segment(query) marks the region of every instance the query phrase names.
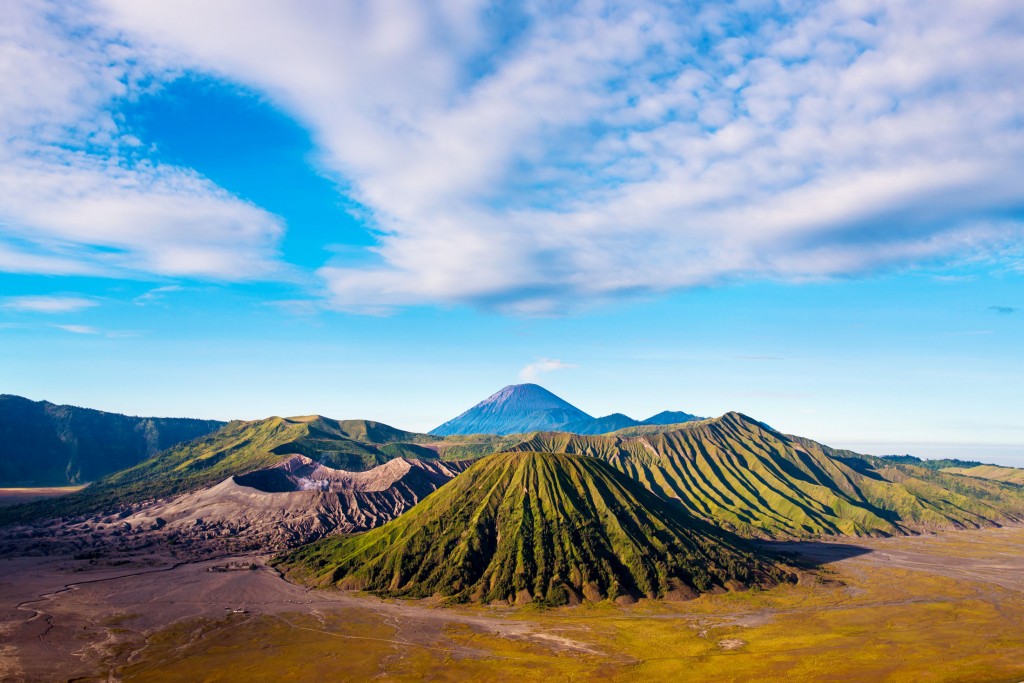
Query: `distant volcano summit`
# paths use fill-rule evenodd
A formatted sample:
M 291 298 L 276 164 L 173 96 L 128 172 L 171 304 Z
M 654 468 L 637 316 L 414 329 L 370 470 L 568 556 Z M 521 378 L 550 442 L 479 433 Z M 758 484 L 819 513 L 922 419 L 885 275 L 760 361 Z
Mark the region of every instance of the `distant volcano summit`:
M 594 421 L 593 417 L 536 384 L 522 384 L 507 386 L 455 418 L 432 430 L 431 434 L 444 436 L 458 434 L 488 433 L 501 435 L 537 431 L 555 431 L 571 423 Z
M 542 431 L 565 431 L 581 434 L 597 434 L 640 425 L 671 424 L 700 419 L 695 416 L 680 411 L 665 411 L 645 421 L 638 421 L 620 413 L 598 418 L 593 417 L 537 384 L 520 384 L 507 386 L 460 415 L 432 430 L 431 434 L 442 436 L 465 434 L 496 434 L 501 435 Z

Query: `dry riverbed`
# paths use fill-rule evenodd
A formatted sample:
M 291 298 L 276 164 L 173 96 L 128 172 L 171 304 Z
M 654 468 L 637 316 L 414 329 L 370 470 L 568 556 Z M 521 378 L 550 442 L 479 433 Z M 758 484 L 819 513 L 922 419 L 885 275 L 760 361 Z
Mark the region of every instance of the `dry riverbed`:
M 158 553 L 127 558 L 16 557 L 0 559 L 0 680 L 281 681 L 362 680 L 476 680 L 929 681 L 1019 681 L 1024 677 L 1024 528 L 1006 528 L 912 537 L 771 545 L 822 565 L 815 578 L 766 591 L 710 595 L 685 603 L 642 603 L 626 608 L 605 604 L 549 610 L 476 607 L 445 609 L 429 602 L 384 601 L 356 594 L 305 589 L 286 582 L 257 555 L 181 563 Z

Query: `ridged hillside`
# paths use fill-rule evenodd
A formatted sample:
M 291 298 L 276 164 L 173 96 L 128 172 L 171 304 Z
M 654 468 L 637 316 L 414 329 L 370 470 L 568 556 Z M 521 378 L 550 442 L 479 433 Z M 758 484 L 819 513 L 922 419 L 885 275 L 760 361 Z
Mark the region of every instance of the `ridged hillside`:
M 827 534 L 863 535 L 896 534 L 928 529 L 985 527 L 1024 519 L 1024 495 L 1013 486 L 949 475 L 914 466 L 893 464 L 870 456 L 845 455 L 807 439 L 786 436 L 737 412 L 719 418 L 682 425 L 672 431 L 631 436 L 583 436 L 561 433 L 537 433 L 511 450 L 526 452 L 537 451 L 589 455 L 602 459 L 664 498 L 675 499 L 689 512 L 747 536 L 800 537 Z
M 0 486 L 59 486 L 88 482 L 133 465 L 165 449 L 209 433 L 223 426 L 223 422 L 185 418 L 136 417 L 28 399 L 11 395 L 0 395 Z
M 677 506 L 664 501 L 596 458 L 536 453 L 506 453 L 486 457 L 403 516 L 375 530 L 356 536 L 326 538 L 276 560 L 291 578 L 317 584 L 369 590 L 383 595 L 408 597 L 445 596 L 457 601 L 545 602 L 555 604 L 629 596 L 688 597 L 713 588 L 775 583 L 790 576 L 772 562 L 759 558 L 743 541 L 696 519 Z

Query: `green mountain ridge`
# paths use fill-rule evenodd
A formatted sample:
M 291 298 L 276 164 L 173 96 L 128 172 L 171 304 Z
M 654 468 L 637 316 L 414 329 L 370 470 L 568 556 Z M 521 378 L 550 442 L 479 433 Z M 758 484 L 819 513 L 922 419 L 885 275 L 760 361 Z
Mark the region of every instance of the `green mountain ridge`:
M 912 533 L 931 529 L 984 527 L 1024 520 L 1024 490 L 1014 484 L 949 473 L 835 449 L 801 437 L 788 436 L 737 412 L 720 417 L 670 426 L 637 426 L 604 435 L 587 436 L 562 432 L 540 432 L 523 435 L 463 435 L 444 437 L 408 432 L 369 420 L 336 420 L 316 415 L 229 423 L 216 432 L 175 447 L 96 482 L 80 492 L 63 497 L 0 509 L 0 525 L 47 517 L 91 514 L 211 487 L 229 477 L 267 468 L 296 453 L 338 470 L 363 471 L 398 458 L 453 461 L 473 459 L 496 452 L 546 452 L 587 455 L 599 458 L 689 513 L 746 537 L 797 538 L 825 535 L 871 535 Z
M 219 421 L 182 418 L 139 417 L 41 401 L 34 401 L 15 395 L 0 395 L 0 487 L 21 486 L 61 486 L 92 481 L 135 464 L 175 445 L 214 431 L 225 424 Z
M 232 421 L 215 432 L 169 449 L 137 464 L 102 478 L 81 491 L 67 496 L 0 509 L 0 525 L 43 517 L 87 514 L 116 506 L 180 494 L 215 485 L 229 477 L 269 467 L 292 455 L 303 455 L 331 468 L 357 472 L 367 470 L 397 458 L 457 460 L 479 457 L 517 441 L 486 436 L 462 437 L 446 440 L 433 436 L 409 432 L 369 420 L 336 420 L 320 416 L 303 416 L 290 418 L 274 417 L 253 421 Z
M 666 499 L 675 500 L 689 512 L 746 536 L 776 538 L 842 534 L 849 535 L 903 534 L 932 529 L 985 527 L 1024 520 L 1024 494 L 1010 485 L 953 475 L 829 448 L 808 439 L 784 435 L 740 413 L 728 413 L 720 418 L 682 424 L 671 430 L 636 434 L 635 428 L 601 436 L 585 436 L 555 432 L 536 433 L 509 450 L 581 454 L 602 459 Z
M 787 571 L 758 555 L 742 540 L 693 517 L 678 506 L 671 505 L 599 459 L 583 456 L 520 452 L 495 454 L 482 459 L 400 518 L 360 535 L 326 538 L 274 560 L 289 578 L 316 585 L 367 590 L 386 596 L 411 597 L 445 596 L 453 601 L 566 604 L 572 602 L 624 597 L 690 597 L 713 588 L 767 585 L 790 579 Z

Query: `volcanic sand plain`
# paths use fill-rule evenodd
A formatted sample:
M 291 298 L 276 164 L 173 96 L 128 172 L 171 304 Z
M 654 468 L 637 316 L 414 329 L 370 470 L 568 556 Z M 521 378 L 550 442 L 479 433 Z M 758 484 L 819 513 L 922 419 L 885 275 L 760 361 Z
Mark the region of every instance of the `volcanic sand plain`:
M 59 497 L 83 490 L 87 484 L 53 487 L 16 487 L 0 488 L 0 507 L 14 505 L 43 499 Z
M 803 574 L 798 584 L 765 590 L 711 594 L 682 603 L 643 601 L 629 607 L 605 603 L 554 609 L 495 607 L 442 607 L 435 601 L 386 601 L 358 593 L 308 589 L 285 582 L 261 557 L 218 558 L 176 565 L 168 554 L 115 558 L 23 557 L 0 558 L 0 680 L 167 681 L 486 680 L 913 681 L 1024 681 L 1024 527 L 913 536 L 765 544 L 817 569 Z

